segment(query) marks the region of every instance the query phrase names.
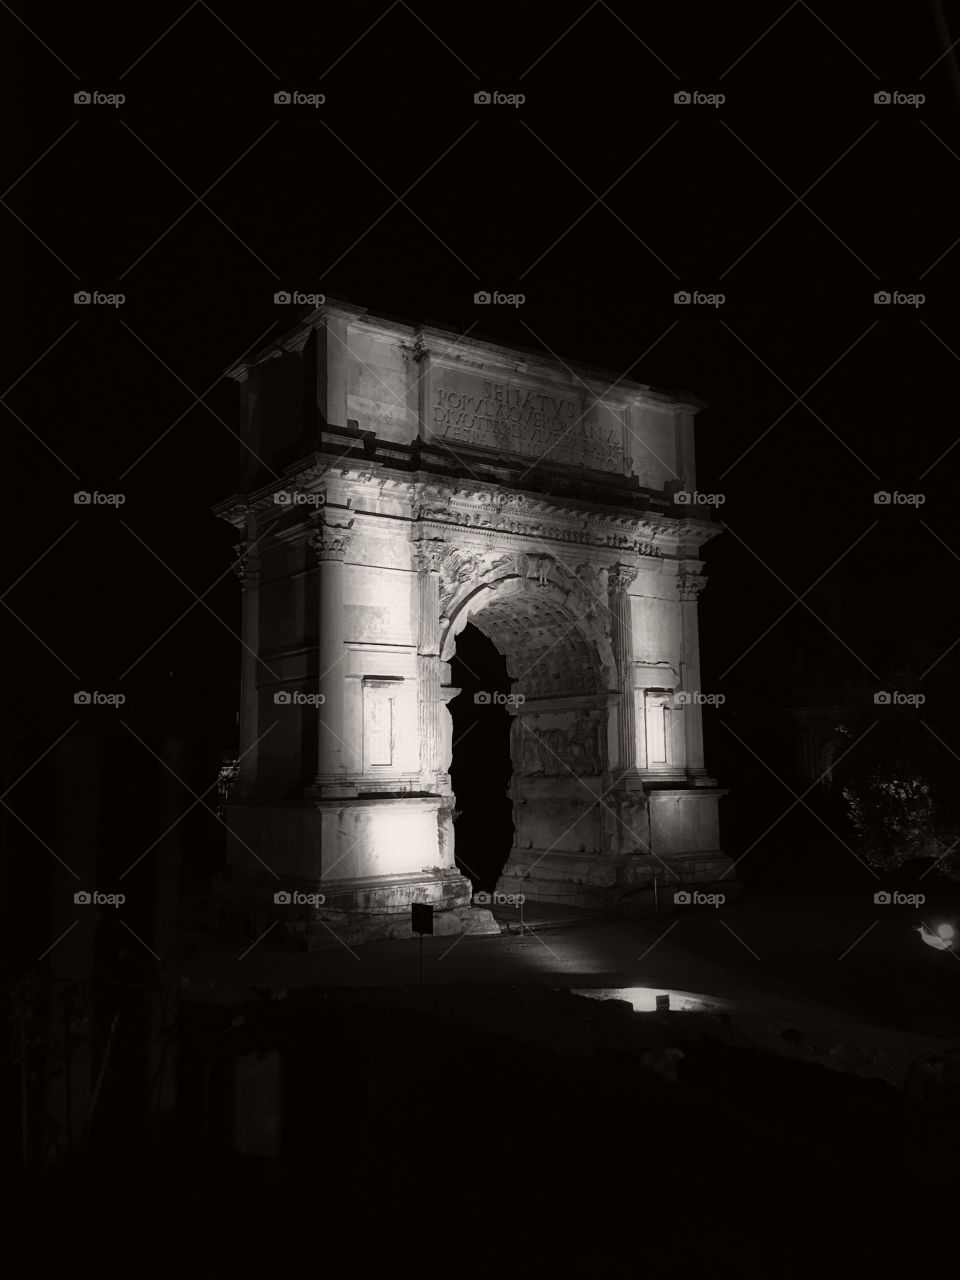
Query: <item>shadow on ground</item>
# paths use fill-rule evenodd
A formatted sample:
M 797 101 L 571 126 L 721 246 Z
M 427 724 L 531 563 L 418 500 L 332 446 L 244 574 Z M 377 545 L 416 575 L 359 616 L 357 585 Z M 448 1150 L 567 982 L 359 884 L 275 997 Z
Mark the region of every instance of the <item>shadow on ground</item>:
M 92 1147 L 69 1166 L 35 1181 L 33 1203 L 58 1221 L 112 1219 L 130 1228 L 162 1204 L 166 1220 L 234 1245 L 245 1236 L 315 1232 L 323 1250 L 345 1245 L 361 1262 L 388 1250 L 433 1252 L 446 1242 L 462 1250 L 474 1236 L 492 1256 L 509 1245 L 545 1260 L 570 1248 L 613 1258 L 632 1240 L 645 1257 L 708 1260 L 727 1250 L 761 1258 L 769 1248 L 801 1252 L 813 1213 L 817 1231 L 865 1232 L 862 1249 L 876 1242 L 866 1234 L 881 1195 L 903 1205 L 925 1187 L 916 1176 L 941 1125 L 958 1117 L 941 1106 L 931 1112 L 891 1085 L 756 1051 L 724 1020 L 699 1014 L 637 1015 L 623 1002 L 589 1000 L 534 984 L 492 987 L 452 984 L 446 987 L 305 991 L 236 1006 L 184 1004 L 179 1021 L 176 1106 L 166 1118 L 97 1134 Z

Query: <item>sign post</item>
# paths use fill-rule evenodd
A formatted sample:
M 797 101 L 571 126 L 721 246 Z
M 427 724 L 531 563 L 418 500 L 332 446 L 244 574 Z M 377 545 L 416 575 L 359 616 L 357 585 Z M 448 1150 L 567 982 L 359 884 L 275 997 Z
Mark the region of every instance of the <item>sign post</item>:
M 412 930 L 419 935 L 419 985 L 422 985 L 422 973 L 423 939 L 424 934 L 433 934 L 433 905 L 414 902 L 411 906 L 412 917 L 411 922 Z

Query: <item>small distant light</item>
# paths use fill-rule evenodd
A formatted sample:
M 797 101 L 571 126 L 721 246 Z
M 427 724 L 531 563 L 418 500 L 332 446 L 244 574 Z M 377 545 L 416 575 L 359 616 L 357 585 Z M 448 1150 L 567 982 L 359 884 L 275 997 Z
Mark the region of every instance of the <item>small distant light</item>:
M 954 944 L 953 940 L 954 934 L 953 926 L 949 924 L 942 924 L 938 926 L 936 932 L 930 931 L 922 921 L 918 928 L 922 941 L 931 948 L 943 951 L 953 949 Z

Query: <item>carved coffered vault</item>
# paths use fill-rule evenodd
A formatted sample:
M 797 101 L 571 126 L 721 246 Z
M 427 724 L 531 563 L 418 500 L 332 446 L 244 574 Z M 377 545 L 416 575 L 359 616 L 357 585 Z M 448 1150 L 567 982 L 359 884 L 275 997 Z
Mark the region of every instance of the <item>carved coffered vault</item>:
M 547 599 L 534 591 L 527 590 L 520 595 L 509 593 L 482 606 L 470 619 L 495 645 L 504 655 L 517 692 L 529 699 L 561 695 L 590 694 L 602 691 L 603 678 L 597 653 L 589 636 L 579 629 L 566 608 L 559 601 Z
M 544 553 L 504 553 L 495 548 L 482 552 L 453 548 L 442 563 L 440 592 L 441 628 L 444 656 L 449 659 L 457 636 L 469 620 L 503 652 L 516 691 L 528 698 L 598 693 L 610 686 L 614 664 L 609 639 L 609 613 L 600 598 L 572 569 Z

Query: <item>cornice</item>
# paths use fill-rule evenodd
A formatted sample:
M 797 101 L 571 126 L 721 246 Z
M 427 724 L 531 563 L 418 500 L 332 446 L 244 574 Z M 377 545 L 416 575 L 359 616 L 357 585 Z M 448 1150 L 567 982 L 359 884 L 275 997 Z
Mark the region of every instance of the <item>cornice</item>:
M 366 308 L 329 298 L 324 304 L 310 311 L 261 350 L 226 369 L 224 375 L 241 381 L 253 367 L 271 358 L 301 350 L 311 330 L 318 328 L 329 318 L 345 319 L 350 326 L 406 347 L 420 359 L 426 356 L 441 364 L 503 371 L 568 389 L 585 389 L 602 403 L 621 406 L 631 404 L 696 413 L 708 406 L 706 402 L 681 390 L 669 390 L 625 379 L 617 372 L 571 360 L 561 360 L 530 349 L 476 337 L 465 338 L 463 333 L 434 324 L 417 324 L 389 316 L 373 314 Z
M 211 510 L 214 515 L 226 521 L 236 528 L 245 529 L 246 522 L 251 509 L 249 499 L 245 495 L 235 494 L 212 507 Z
M 472 534 L 512 535 L 545 543 L 575 544 L 587 548 L 628 551 L 653 568 L 662 559 L 676 559 L 682 548 L 698 548 L 721 531 L 717 523 L 653 511 L 639 512 L 617 507 L 603 508 L 485 482 L 448 481 L 428 473 L 395 473 L 376 464 L 330 468 L 314 461 L 296 474 L 283 477 L 284 486 L 317 499 L 317 503 L 278 508 L 273 499 L 279 487 L 276 481 L 252 493 L 245 501 L 235 496 L 216 508 L 214 512 L 239 528 L 251 514 L 259 518 L 280 513 L 281 526 L 271 536 L 280 540 L 298 540 L 319 509 L 327 512 L 327 519 L 353 517 L 365 528 L 374 528 L 381 521 L 429 529 L 434 537 L 449 538 L 453 530 L 459 538 Z

